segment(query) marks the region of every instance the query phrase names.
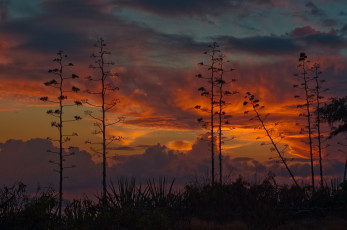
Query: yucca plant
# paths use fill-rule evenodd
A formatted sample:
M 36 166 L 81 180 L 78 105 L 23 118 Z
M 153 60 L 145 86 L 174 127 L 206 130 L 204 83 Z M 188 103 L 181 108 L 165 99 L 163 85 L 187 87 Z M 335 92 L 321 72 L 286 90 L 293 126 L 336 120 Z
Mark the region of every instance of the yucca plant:
M 171 183 L 167 183 L 167 182 L 165 177 L 159 177 L 159 179 L 157 183 L 156 183 L 154 179 L 151 179 L 147 180 L 147 184 L 146 191 L 148 191 L 148 193 L 147 193 L 152 205 L 155 207 L 168 207 L 172 206 L 174 201 L 175 195 L 172 190 L 175 179 L 172 180 Z
M 141 203 L 143 203 L 145 197 L 143 193 L 142 192 L 141 185 L 137 186 L 136 185 L 136 181 L 134 177 L 130 178 L 130 181 L 127 177 L 123 177 L 118 179 L 117 184 L 119 186 L 115 187 L 112 181 L 107 192 L 108 202 L 113 207 L 123 208 L 131 206 L 131 207 L 135 207 L 139 205 Z

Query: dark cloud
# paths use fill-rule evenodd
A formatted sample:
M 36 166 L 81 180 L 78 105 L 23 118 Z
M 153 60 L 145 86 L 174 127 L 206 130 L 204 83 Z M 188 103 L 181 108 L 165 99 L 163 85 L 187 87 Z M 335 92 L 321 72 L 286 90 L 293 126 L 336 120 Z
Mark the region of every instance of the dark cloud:
M 134 146 L 127 146 L 113 147 L 107 148 L 110 150 L 114 150 L 129 151 L 133 151 L 139 149 L 146 149 L 151 147 L 154 145 L 138 145 Z
M 157 62 L 160 58 L 161 62 L 157 65 L 169 65 L 181 63 L 187 63 L 186 60 L 190 57 L 186 54 L 194 53 L 202 49 L 201 44 L 194 41 L 190 36 L 184 35 L 169 34 L 161 33 L 149 28 L 142 24 L 133 22 L 127 22 L 115 17 L 111 14 L 113 7 L 105 3 L 99 3 L 96 1 L 89 0 L 87 1 L 44 1 L 41 8 L 45 9 L 44 13 L 30 18 L 14 20 L 8 20 L 0 25 L 4 42 L 0 41 L 1 47 L 8 41 L 13 40 L 14 44 L 10 48 L 4 47 L 8 53 L 8 59 L 12 61 L 5 67 L 0 66 L 7 74 L 8 77 L 13 79 L 20 78 L 34 79 L 43 74 L 28 69 L 39 63 L 42 65 L 44 56 L 50 55 L 46 62 L 47 64 L 58 50 L 63 50 L 68 54 L 80 62 L 80 68 L 84 71 L 91 61 L 89 57 L 93 51 L 93 45 L 97 37 L 103 36 L 112 51 L 117 52 L 112 58 L 116 56 L 117 65 L 133 66 L 137 63 L 145 64 Z M 177 55 L 185 56 L 185 58 L 176 59 Z M 25 75 L 19 74 L 24 72 L 29 73 Z M 69 60 L 77 64 L 75 60 Z M 116 29 L 117 33 L 113 33 Z
M 129 146 L 120 146 L 122 147 L 117 147 L 109 148 L 109 150 L 117 150 L 130 151 L 134 151 L 136 148 Z
M 70 52 L 77 52 L 81 51 L 85 47 L 89 47 L 91 42 L 86 39 L 86 38 L 76 31 L 69 28 L 68 27 L 56 26 L 53 24 L 40 23 L 37 19 L 29 20 L 25 20 L 11 21 L 1 26 L 2 30 L 21 39 L 25 40 L 22 44 L 15 48 L 18 50 L 24 50 L 34 52 L 39 52 L 50 53 L 54 54 L 57 50 L 62 49 L 68 50 Z
M 117 9 L 116 5 L 111 3 L 111 1 L 106 1 L 84 0 L 76 0 L 72 1 L 66 0 L 50 0 L 42 2 L 42 7 L 45 11 L 54 14 L 50 16 L 55 16 L 57 20 L 61 19 L 61 20 L 65 19 L 62 17 L 67 17 L 67 19 L 76 18 L 89 18 L 93 20 L 97 19 L 97 20 L 109 18 L 113 12 Z
M 333 160 L 330 160 L 326 158 L 326 159 L 323 160 L 323 171 L 324 175 L 331 179 L 332 178 L 343 178 L 344 164 L 342 161 Z M 311 167 L 309 163 L 304 163 L 306 164 L 294 164 L 290 166 L 291 169 L 296 177 L 306 178 L 311 177 Z M 319 176 L 320 171 L 318 162 L 315 162 L 314 167 L 314 172 L 315 176 Z M 285 176 L 285 174 L 282 174 L 278 176 Z
M 305 6 L 307 9 L 308 7 L 308 11 L 307 11 L 310 15 L 319 17 L 324 16 L 325 16 L 325 12 L 314 4 L 314 3 L 310 1 L 311 2 L 306 3 Z
M 230 36 L 224 36 L 216 38 L 223 44 L 224 44 L 227 49 L 234 51 L 241 52 L 245 52 L 260 55 L 278 55 L 293 54 L 299 52 L 300 46 L 290 39 L 274 36 L 251 37 L 245 38 L 238 38 Z
M 332 50 L 334 49 L 339 52 L 342 48 L 345 48 L 347 44 L 345 39 L 337 35 L 333 34 L 313 34 L 305 37 L 306 38 L 299 39 L 299 42 L 304 42 L 303 48 L 306 47 L 317 47 L 315 48 L 323 47 Z
M 347 35 L 347 24 L 344 24 L 342 28 L 339 30 L 342 34 L 343 35 Z
M 178 0 L 167 1 L 155 0 L 142 1 L 140 0 L 115 0 L 114 2 L 122 6 L 135 8 L 148 11 L 157 14 L 164 16 L 182 16 L 180 15 L 189 16 L 196 16 L 205 17 L 206 15 L 210 15 L 214 16 L 221 13 L 232 12 L 236 10 L 243 9 L 247 8 L 249 5 L 266 6 L 273 6 L 273 0 L 267 0 L 266 1 L 256 0 L 245 1 L 239 0 L 221 0 L 217 2 L 206 0 L 190 0 L 192 1 Z
M 162 12 L 166 15 L 171 12 L 184 14 L 194 12 L 204 15 L 214 9 L 233 9 L 247 4 L 264 5 L 272 5 L 273 1 L 260 1 L 256 0 L 244 2 L 223 0 L 217 4 L 210 1 L 184 1 L 180 0 L 172 1 L 160 1 L 156 0 L 144 1 L 131 0 L 117 1 L 96 1 L 88 0 L 66 1 L 51 0 L 42 2 L 41 6 L 43 13 L 29 19 L 12 21 L 0 26 L 4 32 L 10 33 L 25 40 L 16 50 L 28 49 L 32 51 L 56 52 L 59 48 L 70 52 L 86 54 L 86 49 L 91 47 L 92 42 L 91 37 L 97 34 L 107 36 L 106 40 L 115 43 L 114 47 L 123 55 L 119 55 L 125 62 L 140 58 L 138 47 L 147 51 L 147 58 L 160 59 L 167 64 L 177 61 L 169 57 L 194 53 L 203 48 L 204 44 L 195 41 L 192 36 L 160 33 L 141 24 L 122 21 L 111 13 L 123 6 L 140 7 Z M 301 49 L 295 42 L 281 37 L 271 36 L 238 38 L 225 36 L 221 39 L 232 45 L 233 50 L 264 54 L 276 54 L 280 55 L 284 53 L 297 52 Z M 317 6 L 309 1 L 305 6 L 317 12 Z M 117 28 L 117 33 L 110 35 L 111 28 Z M 326 23 L 332 23 L 334 19 L 326 19 Z
M 252 160 L 252 158 L 246 157 L 237 157 L 232 160 L 237 163 L 238 162 L 247 162 Z
M 92 46 L 92 44 L 88 36 L 88 32 L 86 29 L 91 26 L 95 28 L 93 20 L 99 22 L 103 25 L 107 24 L 113 17 L 104 10 L 104 9 L 110 6 L 105 3 L 98 3 L 97 1 L 89 0 L 63 1 L 52 0 L 48 1 L 44 1 L 39 4 L 42 13 L 33 15 L 27 18 L 20 18 L 16 20 L 8 20 L 0 26 L 1 30 L 5 33 L 13 35 L 20 40 L 20 45 L 16 47 L 18 51 L 29 50 L 32 52 L 55 52 L 61 49 L 76 53 L 81 52 L 84 48 Z
M 148 148 L 152 146 L 153 145 L 138 145 L 135 147 L 140 148 Z
M 267 167 L 263 164 L 258 161 L 251 158 L 245 157 L 239 157 L 231 160 L 228 163 L 229 166 L 233 172 L 243 172 L 247 174 L 253 174 L 258 173 L 263 176 L 267 173 Z
M 137 178 L 139 182 L 144 182 L 149 178 L 156 178 L 160 176 L 165 176 L 171 178 L 176 178 L 176 181 L 181 184 L 187 183 L 190 179 L 198 175 L 203 175 L 208 168 L 209 163 L 206 148 L 207 142 L 203 141 L 197 141 L 193 149 L 188 156 L 180 152 L 170 150 L 164 146 L 158 145 L 151 146 L 146 149 L 143 154 L 137 155 L 115 157 L 116 163 L 107 169 L 109 180 L 115 181 L 122 176 L 133 176 Z M 1 183 L 9 185 L 17 181 L 21 181 L 33 189 L 39 184 L 46 187 L 50 184 L 57 189 L 58 183 L 58 174 L 53 171 L 54 165 L 50 164 L 49 160 L 55 159 L 56 155 L 46 151 L 49 149 L 53 151 L 57 151 L 48 140 L 41 139 L 32 139 L 26 142 L 19 140 L 8 140 L 7 142 L 0 144 L 0 174 L 2 177 Z M 77 149 L 74 155 L 66 159 L 65 166 L 77 165 L 72 169 L 66 169 L 64 175 L 70 177 L 64 181 L 64 190 L 91 190 L 96 191 L 101 183 L 101 164 L 95 164 L 88 153 Z
M 0 19 L 1 21 L 6 19 L 7 15 L 7 8 L 10 0 L 4 0 L 0 1 Z
M 0 160 L 1 164 L 0 171 L 0 175 L 2 175 L 1 183 L 9 185 L 19 180 L 35 189 L 35 186 L 39 184 L 45 186 L 52 185 L 57 189 L 59 174 L 52 170 L 57 170 L 56 166 L 49 163 L 49 159 L 57 162 L 58 158 L 56 154 L 47 152 L 46 150 L 57 151 L 57 148 L 53 147 L 50 141 L 39 139 L 32 139 L 24 143 L 22 140 L 9 140 L 1 145 Z M 95 187 L 99 183 L 98 176 L 101 172 L 100 166 L 93 163 L 90 156 L 87 152 L 76 149 L 75 155 L 68 157 L 65 166 L 69 166 L 76 165 L 76 167 L 71 169 L 66 169 L 64 175 L 68 177 L 64 183 L 65 190 L 84 189 L 91 187 Z
M 232 6 L 231 2 L 227 0 L 222 0 L 218 2 L 218 4 L 205 0 L 206 1 L 193 0 L 188 2 L 183 0 L 174 0 L 170 1 L 152 0 L 145 1 L 137 0 L 130 0 L 128 1 L 119 1 L 119 4 L 130 7 L 138 8 L 150 11 L 158 14 L 165 15 L 181 15 L 204 14 L 208 12 L 213 15 L 222 9 L 233 7 Z
M 290 32 L 283 36 L 262 36 L 254 37 L 238 38 L 231 36 L 224 36 L 216 37 L 215 39 L 225 46 L 226 49 L 235 52 L 245 52 L 258 55 L 276 55 L 280 56 L 287 55 L 293 55 L 303 50 L 312 50 L 319 49 L 323 47 L 335 52 L 339 53 L 341 49 L 347 47 L 347 43 L 345 39 L 337 34 L 333 29 L 328 32 L 321 32 L 316 30 L 310 26 L 296 28 Z
M 162 176 L 169 178 L 175 178 L 177 184 L 183 185 L 197 178 L 208 177 L 210 170 L 210 162 L 209 143 L 203 137 L 197 139 L 193 145 L 191 150 L 185 153 L 168 149 L 168 148 L 159 144 L 148 147 L 143 154 L 137 155 L 120 156 L 115 158 L 115 164 L 107 169 L 109 180 L 115 181 L 120 177 L 124 176 L 131 177 L 136 177 L 138 182 L 145 183 L 147 179 Z M 7 142 L 0 144 L 0 175 L 2 175 L 2 184 L 11 184 L 18 180 L 29 185 L 34 190 L 36 185 L 47 186 L 50 184 L 57 188 L 58 174 L 53 171 L 53 165 L 48 163 L 49 159 L 54 159 L 54 154 L 47 152 L 47 149 L 56 150 L 49 141 L 41 139 L 33 139 L 25 142 L 18 140 L 8 140 Z M 69 191 L 97 191 L 101 185 L 101 164 L 95 164 L 88 153 L 77 149 L 75 155 L 67 159 L 66 166 L 75 164 L 76 168 L 65 170 L 65 176 L 70 177 L 64 181 L 64 190 Z M 279 163 L 269 162 L 265 164 L 251 158 L 245 157 L 240 157 L 232 159 L 227 156 L 223 156 L 223 167 L 226 175 L 232 175 L 233 179 L 240 175 L 247 176 L 256 175 L 260 178 L 264 178 L 269 172 L 273 173 L 283 181 L 287 183 L 290 181 L 288 173 L 284 167 Z M 344 162 L 326 158 L 324 161 L 324 174 L 329 177 L 341 177 L 344 166 Z M 290 163 L 290 167 L 293 173 L 296 177 L 304 179 L 310 176 L 310 168 L 309 163 L 305 162 L 299 163 Z M 314 170 L 318 176 L 319 167 L 317 163 Z
M 338 25 L 339 23 L 339 21 L 335 19 L 329 18 L 322 20 L 322 24 L 327 27 L 334 27 Z

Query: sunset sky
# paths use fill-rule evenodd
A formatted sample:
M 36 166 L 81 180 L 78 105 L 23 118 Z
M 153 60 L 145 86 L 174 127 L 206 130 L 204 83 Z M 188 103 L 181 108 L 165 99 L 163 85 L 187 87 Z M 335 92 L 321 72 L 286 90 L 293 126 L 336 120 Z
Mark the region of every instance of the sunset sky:
M 153 0 L 0 0 L 0 184 L 10 184 L 18 180 L 35 185 L 57 184 L 57 177 L 48 161 L 55 157 L 45 150 L 54 148 L 46 137 L 57 137 L 57 130 L 50 127 L 52 119 L 45 111 L 54 107 L 39 100 L 43 96 L 57 97 L 58 93 L 42 84 L 53 78 L 47 70 L 55 67 L 53 60 L 60 49 L 68 55 L 66 61 L 75 64 L 65 74 L 75 73 L 81 77 L 73 83 L 81 89 L 82 93 L 69 95 L 69 98 L 97 100 L 84 92 L 94 86 L 84 78 L 95 73 L 87 67 L 94 61 L 90 56 L 95 50 L 94 43 L 102 36 L 112 54 L 107 59 L 116 63 L 109 69 L 119 74 L 119 79 L 114 82 L 121 89 L 112 96 L 120 99 L 120 103 L 109 117 L 125 116 L 124 122 L 109 129 L 110 135 L 123 136 L 123 140 L 110 147 L 109 156 L 109 181 L 123 175 L 136 176 L 139 180 L 150 177 L 165 176 L 176 179 L 180 184 L 208 176 L 210 164 L 209 147 L 203 139 L 206 133 L 196 119 L 206 115 L 193 108 L 198 104 L 208 105 L 197 89 L 207 84 L 194 76 L 199 73 L 208 74 L 198 63 L 209 61 L 203 53 L 212 42 L 217 42 L 229 61 L 228 66 L 236 70 L 224 76 L 238 81 L 227 86 L 230 90 L 240 92 L 228 99 L 227 113 L 232 115 L 231 126 L 224 129 L 226 137 L 233 140 L 226 141 L 224 147 L 224 161 L 225 175 L 234 178 L 241 174 L 252 181 L 255 175 L 263 176 L 271 171 L 284 181 L 289 178 L 276 156 L 270 149 L 264 132 L 257 128 L 260 124 L 249 120 L 254 114 L 244 114 L 243 97 L 247 91 L 253 92 L 265 107 L 263 114 L 271 114 L 266 120 L 269 127 L 278 122 L 275 130 L 287 136 L 281 143 L 290 145 L 285 154 L 295 175 L 305 181 L 310 175 L 306 138 L 298 133 L 306 120 L 297 116 L 301 111 L 295 106 L 303 102 L 294 98 L 295 94 L 303 96 L 302 90 L 294 89 L 291 85 L 300 83 L 293 75 L 297 70 L 299 52 L 305 52 L 312 63 L 319 63 L 323 72 L 321 77 L 326 80 L 325 87 L 330 89 L 324 93 L 325 98 L 347 96 L 347 6 L 345 0 L 326 1 L 240 0 L 173 0 L 169 1 Z M 70 144 L 78 147 L 77 154 L 67 160 L 67 164 L 76 164 L 76 168 L 67 171 L 66 189 L 71 191 L 101 189 L 101 174 L 100 157 L 94 154 L 84 142 L 89 139 L 100 140 L 98 136 L 92 135 L 93 121 L 84 115 L 84 111 L 92 108 L 85 106 L 77 108 L 68 107 L 65 116 L 81 115 L 83 121 L 67 124 L 66 132 L 77 132 L 80 136 L 72 138 Z M 345 157 L 336 143 L 346 138 L 342 135 L 324 143 L 332 145 L 324 150 L 324 174 L 331 177 L 342 177 Z M 316 176 L 319 176 L 317 153 L 315 159 Z M 323 130 L 330 131 L 327 125 Z

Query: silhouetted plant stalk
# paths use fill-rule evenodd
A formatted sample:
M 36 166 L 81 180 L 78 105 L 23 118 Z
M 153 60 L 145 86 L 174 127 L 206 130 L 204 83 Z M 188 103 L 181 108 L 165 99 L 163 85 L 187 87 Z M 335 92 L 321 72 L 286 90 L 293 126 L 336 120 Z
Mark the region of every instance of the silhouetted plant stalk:
M 113 85 L 111 81 L 118 77 L 118 73 L 112 73 L 111 71 L 107 70 L 107 66 L 114 65 L 114 62 L 107 62 L 105 56 L 111 54 L 111 52 L 105 49 L 106 45 L 104 40 L 101 38 L 97 40 L 95 46 L 98 51 L 90 56 L 95 59 L 94 64 L 92 64 L 88 67 L 99 72 L 99 77 L 92 77 L 90 76 L 86 78 L 90 81 L 98 82 L 100 85 L 100 91 L 95 91 L 87 90 L 87 93 L 94 95 L 100 95 L 101 104 L 92 104 L 86 98 L 85 103 L 93 107 L 101 109 L 101 117 L 94 116 L 93 112 L 88 110 L 85 113 L 97 122 L 93 124 L 98 128 L 94 132 L 94 134 L 102 134 L 102 143 L 96 142 L 86 141 L 86 143 L 91 144 L 102 144 L 102 149 L 91 148 L 94 152 L 102 155 L 102 161 L 103 166 L 102 175 L 103 201 L 106 202 L 107 189 L 106 178 L 107 174 L 106 170 L 107 164 L 106 160 L 107 156 L 107 146 L 108 146 L 115 141 L 122 139 L 120 136 L 116 137 L 116 136 L 107 137 L 107 127 L 114 125 L 122 121 L 124 117 L 118 117 L 115 121 L 107 117 L 107 113 L 112 111 L 119 102 L 119 99 L 109 96 L 113 98 L 111 101 L 107 100 L 107 92 L 114 92 L 120 89 Z
M 222 184 L 222 144 L 224 143 L 223 138 L 223 126 L 231 124 L 230 123 L 228 119 L 232 116 L 226 114 L 224 110 L 227 105 L 225 101 L 224 97 L 230 96 L 235 94 L 239 92 L 235 91 L 231 92 L 229 91 L 224 89 L 223 87 L 231 82 L 235 82 L 237 80 L 235 79 L 230 80 L 232 81 L 227 82 L 224 78 L 224 74 L 235 70 L 233 69 L 225 70 L 224 68 L 226 63 L 230 62 L 229 60 L 225 60 L 225 57 L 222 53 L 219 57 L 218 62 L 219 67 L 218 70 L 218 75 L 215 81 L 216 82 L 217 90 L 216 96 L 220 98 L 219 99 L 217 103 L 219 111 L 215 112 L 216 115 L 218 115 L 218 122 L 219 120 L 218 129 L 218 138 L 219 136 L 218 142 L 219 146 L 219 183 Z
M 322 151 L 321 136 L 322 138 L 321 131 L 321 127 L 320 100 L 323 99 L 323 98 L 320 93 L 321 93 L 321 88 L 320 83 L 324 83 L 326 81 L 322 80 L 319 80 L 319 76 L 323 73 L 320 70 L 320 65 L 316 63 L 315 63 L 313 67 L 314 73 L 314 78 L 316 85 L 315 89 L 316 101 L 316 124 L 318 136 L 318 146 L 319 156 L 320 170 L 321 188 L 322 190 L 324 186 L 323 181 L 323 175 L 322 156 Z
M 305 104 L 296 106 L 299 108 L 303 108 L 304 107 L 306 111 L 306 113 L 302 113 L 298 116 L 303 116 L 307 118 L 308 137 L 309 141 L 310 157 L 311 169 L 312 187 L 312 191 L 315 191 L 314 176 L 313 150 L 312 134 L 311 113 L 310 108 L 313 102 L 312 99 L 315 95 L 310 93 L 311 90 L 309 86 L 309 81 L 313 80 L 309 76 L 308 62 L 310 62 L 305 59 L 307 59 L 307 55 L 303 52 L 301 52 L 299 58 L 299 63 L 301 63 L 297 66 L 302 69 L 301 70 L 300 74 L 294 74 L 294 76 L 299 78 L 303 82 L 299 85 L 293 85 L 293 87 L 295 87 L 303 89 L 305 93 Z M 299 96 L 295 96 L 295 98 L 299 98 Z
M 259 100 L 254 98 L 256 97 L 249 92 L 247 92 L 245 97 L 250 103 L 254 112 L 255 112 L 256 116 L 256 117 L 261 124 L 261 127 L 265 130 L 266 134 L 270 140 L 272 145 L 273 145 L 274 149 L 278 154 L 281 160 L 291 177 L 296 186 L 300 187 L 299 186 L 293 174 L 287 164 L 285 159 L 282 155 L 280 149 L 279 151 L 278 147 L 273 138 L 270 131 L 269 130 L 265 125 L 264 121 L 261 116 L 257 108 L 259 108 L 259 110 L 264 108 L 264 106 L 261 106 L 260 108 Z M 243 104 L 244 106 L 248 104 L 248 103 L 246 100 Z M 250 111 L 245 111 L 245 115 L 246 114 Z
M 215 94 L 215 85 L 216 77 L 218 74 L 218 62 L 219 58 L 218 56 L 220 52 L 218 43 L 214 42 L 213 44 L 208 46 L 209 50 L 204 52 L 210 59 L 210 61 L 207 65 L 200 61 L 199 65 L 207 67 L 209 73 L 209 77 L 203 77 L 201 73 L 196 75 L 197 78 L 206 79 L 210 87 L 209 91 L 202 87 L 198 89 L 201 93 L 201 96 L 204 96 L 208 98 L 210 102 L 209 104 L 210 108 L 203 108 L 199 105 L 195 106 L 196 109 L 199 109 L 210 114 L 210 118 L 208 122 L 203 120 L 203 118 L 198 118 L 198 122 L 201 123 L 204 128 L 210 128 L 210 132 L 211 154 L 211 183 L 214 187 L 215 179 L 214 156 L 215 141 L 214 132 L 214 108 L 216 107 Z
M 59 161 L 50 160 L 49 162 L 59 167 L 58 174 L 59 172 L 59 193 L 58 214 L 61 218 L 62 207 L 63 185 L 63 173 L 64 169 L 75 167 L 75 165 L 68 166 L 64 166 L 65 158 L 74 154 L 75 153 L 70 151 L 73 147 L 68 148 L 69 152 L 67 154 L 64 154 L 64 148 L 63 144 L 69 141 L 71 136 L 77 136 L 78 134 L 74 132 L 74 133 L 66 135 L 63 131 L 63 124 L 66 122 L 81 120 L 81 116 L 74 116 L 74 119 L 70 120 L 64 120 L 63 117 L 64 112 L 63 110 L 65 106 L 77 105 L 78 106 L 83 104 L 79 101 L 75 101 L 74 104 L 65 104 L 62 102 L 68 99 L 65 93 L 72 92 L 78 93 L 80 89 L 74 86 L 72 86 L 71 90 L 65 90 L 64 85 L 64 81 L 70 79 L 77 79 L 78 77 L 75 73 L 68 77 L 65 77 L 64 72 L 64 68 L 73 66 L 73 63 L 64 64 L 63 59 L 68 57 L 61 50 L 57 54 L 57 58 L 52 60 L 58 64 L 58 68 L 51 69 L 47 72 L 56 75 L 57 78 L 43 84 L 45 85 L 59 90 L 59 96 L 56 98 L 59 100 L 50 100 L 47 96 L 39 98 L 41 101 L 53 103 L 59 105 L 59 109 L 55 110 L 48 110 L 47 113 L 52 116 L 58 118 L 58 122 L 54 120 L 51 124 L 52 127 L 56 127 L 59 132 L 59 139 L 46 138 L 52 141 L 55 141 L 59 143 L 59 153 L 51 150 L 46 150 L 49 152 L 55 153 L 59 155 Z

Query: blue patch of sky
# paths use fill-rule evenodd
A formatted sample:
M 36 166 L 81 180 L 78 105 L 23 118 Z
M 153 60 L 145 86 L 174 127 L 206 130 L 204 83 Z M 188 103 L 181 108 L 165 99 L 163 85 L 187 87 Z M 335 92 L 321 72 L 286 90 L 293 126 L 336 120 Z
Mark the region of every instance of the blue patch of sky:
M 323 32 L 327 32 L 332 28 L 337 29 L 342 25 L 344 24 L 346 17 L 346 16 L 340 13 L 346 9 L 347 9 L 347 5 L 345 0 L 341 1 L 340 0 L 336 0 L 334 1 L 310 1 L 324 14 L 322 15 L 317 15 L 319 16 L 312 15 L 307 12 L 311 11 L 307 8 L 306 7 L 306 11 L 302 12 L 302 13 L 307 19 L 308 20 L 312 22 L 314 28 Z M 328 21 L 333 22 L 331 21 L 336 21 L 336 24 L 332 23 L 330 23 Z
M 212 37 L 221 36 L 223 35 L 241 38 L 259 36 L 268 36 L 270 35 L 279 36 L 283 35 L 297 27 L 300 27 L 299 21 L 298 23 L 293 22 L 293 12 L 289 12 L 287 9 L 279 7 L 275 7 L 271 8 L 261 8 L 249 10 L 247 13 L 233 12 L 222 14 L 218 16 L 203 15 L 199 17 L 195 16 L 165 17 L 155 14 L 129 8 L 123 8 L 122 10 L 115 12 L 116 16 L 128 21 L 134 21 L 142 23 L 155 30 L 162 33 L 187 35 L 192 37 L 197 41 L 207 41 Z
M 164 17 L 146 12 L 128 8 L 124 8 L 120 11 L 115 12 L 116 16 L 128 21 L 134 21 L 142 23 L 151 28 L 159 32 L 167 34 L 172 34 L 187 35 L 193 37 L 197 40 L 202 40 L 206 39 L 206 37 L 218 34 L 220 34 L 220 31 L 224 30 L 214 19 L 207 16 L 203 18 L 191 17 L 183 17 L 185 16 L 177 17 Z
M 42 3 L 42 0 L 8 0 L 6 4 L 6 15 L 7 19 L 17 19 L 35 16 L 41 13 L 42 11 L 40 4 Z

